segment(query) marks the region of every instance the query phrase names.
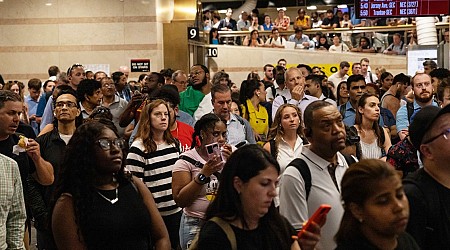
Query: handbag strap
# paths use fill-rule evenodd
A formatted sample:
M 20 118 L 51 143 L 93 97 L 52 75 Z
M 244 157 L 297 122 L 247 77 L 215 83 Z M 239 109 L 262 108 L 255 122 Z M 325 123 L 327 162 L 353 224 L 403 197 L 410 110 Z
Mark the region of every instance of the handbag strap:
M 214 217 L 209 220 L 212 221 L 219 225 L 221 228 L 225 233 L 231 245 L 231 249 L 233 250 L 237 250 L 237 244 L 235 234 L 229 223 L 218 217 Z

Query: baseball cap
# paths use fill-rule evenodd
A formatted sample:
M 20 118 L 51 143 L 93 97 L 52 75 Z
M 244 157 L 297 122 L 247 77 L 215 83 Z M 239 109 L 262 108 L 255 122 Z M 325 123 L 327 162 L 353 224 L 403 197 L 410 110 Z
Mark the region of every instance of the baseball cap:
M 409 127 L 409 133 L 411 141 L 415 148 L 419 149 L 423 141 L 424 136 L 431 127 L 436 119 L 445 114 L 450 113 L 450 105 L 448 105 L 442 109 L 435 106 L 427 106 L 422 108 L 415 116 L 412 122 Z

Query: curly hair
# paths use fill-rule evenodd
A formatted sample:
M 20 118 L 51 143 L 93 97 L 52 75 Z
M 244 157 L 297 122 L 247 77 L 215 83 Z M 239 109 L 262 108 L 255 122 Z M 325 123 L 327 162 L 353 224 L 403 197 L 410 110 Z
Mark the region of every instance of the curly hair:
M 96 193 L 96 189 L 94 181 L 99 174 L 97 170 L 96 156 L 95 154 L 97 145 L 96 141 L 103 132 L 109 128 L 105 125 L 98 122 L 90 122 L 82 125 L 76 130 L 66 147 L 65 153 L 56 185 L 51 208 L 53 209 L 57 199 L 64 193 L 69 193 L 72 197 L 74 205 L 75 221 L 78 227 L 78 235 L 79 239 L 83 238 L 87 245 L 93 240 L 86 233 L 90 227 L 91 212 L 93 203 L 94 194 Z M 123 159 L 121 168 L 115 176 L 119 184 L 125 184 L 131 180 L 131 176 L 124 173 L 125 161 Z
M 153 138 L 153 131 L 151 121 L 151 113 L 157 106 L 163 105 L 167 108 L 168 116 L 168 124 L 170 121 L 170 114 L 168 104 L 164 100 L 158 99 L 146 105 L 141 114 L 139 123 L 140 125 L 137 132 L 136 137 L 141 139 L 147 153 L 153 152 L 157 150 L 157 146 Z M 170 128 L 167 128 L 164 132 L 163 138 L 166 142 L 170 144 L 176 142 L 170 131 Z
M 205 131 L 209 128 L 214 128 L 215 124 L 218 122 L 222 121 L 217 115 L 210 113 L 208 113 L 201 117 L 201 119 L 196 122 L 194 128 L 194 132 L 192 135 L 192 142 L 191 149 L 195 148 L 196 146 L 200 146 L 202 142 L 201 131 Z M 199 139 L 200 145 L 197 145 L 197 139 Z

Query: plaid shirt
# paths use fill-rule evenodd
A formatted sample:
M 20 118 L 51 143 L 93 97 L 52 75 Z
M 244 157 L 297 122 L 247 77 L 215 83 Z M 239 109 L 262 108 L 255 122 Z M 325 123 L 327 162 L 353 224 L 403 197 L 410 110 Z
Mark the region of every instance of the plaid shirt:
M 19 169 L 17 163 L 12 159 L 0 154 L 0 231 L 0 249 L 24 249 L 23 240 L 25 228 L 26 212 Z

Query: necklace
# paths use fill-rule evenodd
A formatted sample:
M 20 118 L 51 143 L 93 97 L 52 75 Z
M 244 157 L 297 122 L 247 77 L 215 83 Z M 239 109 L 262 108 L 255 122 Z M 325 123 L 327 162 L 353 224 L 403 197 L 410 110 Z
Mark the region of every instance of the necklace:
M 110 199 L 105 196 L 98 191 L 97 192 L 100 196 L 112 204 L 115 204 L 118 200 L 119 199 L 118 196 L 118 188 L 116 188 L 115 191 L 116 194 L 116 198 L 114 199 Z

